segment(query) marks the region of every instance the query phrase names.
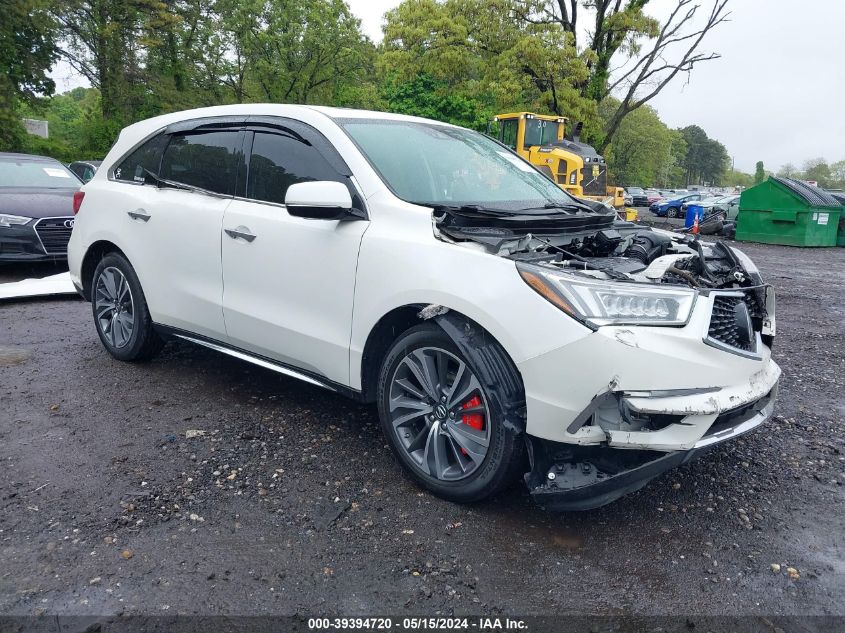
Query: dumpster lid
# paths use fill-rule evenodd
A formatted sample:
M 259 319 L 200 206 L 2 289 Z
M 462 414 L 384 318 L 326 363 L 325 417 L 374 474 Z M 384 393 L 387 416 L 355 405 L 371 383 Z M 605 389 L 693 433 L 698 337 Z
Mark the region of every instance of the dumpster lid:
M 770 178 L 775 181 L 788 188 L 811 206 L 819 206 L 823 207 L 836 206 L 841 206 L 842 203 L 837 201 L 831 194 L 824 190 L 796 179 L 771 176 Z

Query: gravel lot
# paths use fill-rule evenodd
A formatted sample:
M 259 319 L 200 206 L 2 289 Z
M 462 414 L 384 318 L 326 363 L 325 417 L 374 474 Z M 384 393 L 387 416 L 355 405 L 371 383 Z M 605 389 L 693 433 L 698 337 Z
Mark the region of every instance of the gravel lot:
M 766 426 L 656 480 L 642 490 L 595 512 L 554 515 L 535 509 L 520 485 L 495 500 L 466 508 L 427 495 L 405 479 L 381 438 L 374 409 L 187 343 L 171 342 L 156 361 L 141 365 L 119 363 L 107 356 L 96 337 L 88 304 L 70 299 L 0 303 L 0 614 L 437 614 L 845 614 L 845 335 L 845 250 L 743 245 L 779 292 L 777 359 L 784 371 L 776 417 Z M 30 271 L 2 268 L 0 281 L 28 276 Z

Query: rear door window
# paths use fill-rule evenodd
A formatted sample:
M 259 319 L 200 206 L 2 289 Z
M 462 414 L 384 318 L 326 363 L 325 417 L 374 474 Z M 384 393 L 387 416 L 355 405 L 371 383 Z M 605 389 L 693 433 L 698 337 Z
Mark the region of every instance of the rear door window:
M 198 131 L 171 135 L 161 161 L 161 178 L 196 187 L 208 191 L 225 195 L 234 195 L 235 191 L 241 142 L 241 133 L 235 129 L 222 131 Z
M 275 132 L 255 132 L 252 147 L 247 183 L 247 197 L 254 200 L 283 204 L 287 190 L 293 183 L 314 181 L 334 181 L 346 184 L 344 179 L 329 163 L 315 147 L 297 135 L 287 134 L 281 131 Z

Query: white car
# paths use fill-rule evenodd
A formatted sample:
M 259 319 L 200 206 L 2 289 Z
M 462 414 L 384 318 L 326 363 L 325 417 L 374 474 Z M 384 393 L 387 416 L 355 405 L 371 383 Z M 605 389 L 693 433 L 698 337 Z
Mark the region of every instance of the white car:
M 126 127 L 76 202 L 77 216 L 69 246 L 70 274 L 80 293 L 92 303 L 95 327 L 107 351 L 119 361 L 150 359 L 173 336 L 376 405 L 386 438 L 404 469 L 422 486 L 447 499 L 467 503 L 488 497 L 522 474 L 535 500 L 547 508 L 584 509 L 607 503 L 705 449 L 761 425 L 772 412 L 780 371 L 769 353 L 775 332 L 774 296 L 751 261 L 738 250 L 617 221 L 612 208 L 571 197 L 506 147 L 476 132 L 433 121 L 385 113 L 293 105 L 254 104 L 215 107 L 165 115 Z

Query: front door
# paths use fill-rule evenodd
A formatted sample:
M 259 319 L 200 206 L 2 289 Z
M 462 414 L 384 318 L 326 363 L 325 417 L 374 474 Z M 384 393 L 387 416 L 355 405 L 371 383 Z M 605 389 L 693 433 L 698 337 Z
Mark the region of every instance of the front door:
M 289 215 L 284 205 L 286 189 L 295 182 L 332 180 L 351 185 L 349 177 L 338 169 L 340 159 L 324 138 L 309 140 L 306 136 L 319 134 L 314 130 L 289 121 L 290 128 L 279 126 L 248 131 L 245 146 L 249 160 L 245 199 L 237 199 L 225 210 L 222 239 L 223 285 L 223 309 L 229 341 L 231 345 L 346 385 L 349 379 L 349 350 L 356 269 L 360 242 L 369 222 L 303 219 Z

